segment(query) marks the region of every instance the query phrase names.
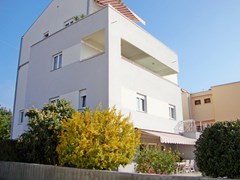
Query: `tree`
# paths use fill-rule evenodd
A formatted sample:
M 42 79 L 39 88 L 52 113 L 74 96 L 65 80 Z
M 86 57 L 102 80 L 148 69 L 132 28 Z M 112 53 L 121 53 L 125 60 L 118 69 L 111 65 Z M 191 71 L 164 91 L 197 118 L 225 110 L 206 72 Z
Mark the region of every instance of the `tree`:
M 196 143 L 196 148 L 195 152 L 197 165 L 200 171 L 208 176 L 215 177 L 224 177 L 233 178 L 240 177 L 240 120 L 232 122 L 223 122 L 217 123 L 212 126 L 205 129 L 200 137 Z
M 1 107 L 1 104 L 0 107 L 0 140 L 5 140 L 10 139 L 11 123 L 12 114 L 10 110 L 8 110 L 4 107 Z
M 62 121 L 66 119 L 71 117 L 74 111 L 70 103 L 64 100 L 60 100 L 53 103 L 46 104 L 41 111 L 39 109 L 33 108 L 27 111 L 26 115 L 29 119 L 28 126 L 29 130 L 21 136 L 19 140 L 19 145 L 25 155 L 25 161 L 30 162 L 45 164 L 58 164 L 58 156 L 56 152 L 56 148 L 59 142 L 59 137 L 62 127 Z
M 59 153 L 59 160 L 61 165 L 81 168 L 90 169 L 113 170 L 117 169 L 119 165 L 123 165 L 129 164 L 134 157 L 139 143 L 140 135 L 139 131 L 135 130 L 133 124 L 129 122 L 130 117 L 125 117 L 113 107 L 113 108 L 102 110 L 98 108 L 94 111 L 87 109 L 81 113 L 75 113 L 71 119 L 68 119 L 63 122 L 63 127 L 60 140 L 60 143 L 57 148 L 57 152 Z
M 145 147 L 143 150 L 141 150 L 135 161 L 137 163 L 136 164 L 135 168 L 137 172 L 142 173 L 149 173 L 153 170 L 154 173 L 159 174 L 169 174 L 175 170 L 176 168 L 175 162 L 178 162 L 180 159 L 180 153 L 176 151 L 175 152 L 170 149 L 161 151 L 156 148 L 151 149 L 147 150 Z

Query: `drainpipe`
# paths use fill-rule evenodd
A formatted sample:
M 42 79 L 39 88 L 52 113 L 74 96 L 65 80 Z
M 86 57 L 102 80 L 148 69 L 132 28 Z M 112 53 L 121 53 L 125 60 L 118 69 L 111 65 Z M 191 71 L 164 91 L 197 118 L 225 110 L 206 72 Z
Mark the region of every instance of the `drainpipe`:
M 87 9 L 86 16 L 88 16 L 90 12 L 90 0 L 87 0 Z
M 188 93 L 188 106 L 190 119 L 194 118 L 192 116 L 192 106 L 191 95 L 192 94 Z
M 17 83 L 18 85 L 19 71 L 20 68 L 19 68 L 21 56 L 22 47 L 23 35 L 21 38 L 20 44 L 20 48 L 18 62 L 17 70 L 17 74 L 15 86 L 14 102 L 13 107 L 13 112 L 11 124 L 11 139 L 13 139 L 13 131 L 14 119 L 16 107 L 16 97 L 18 88 Z

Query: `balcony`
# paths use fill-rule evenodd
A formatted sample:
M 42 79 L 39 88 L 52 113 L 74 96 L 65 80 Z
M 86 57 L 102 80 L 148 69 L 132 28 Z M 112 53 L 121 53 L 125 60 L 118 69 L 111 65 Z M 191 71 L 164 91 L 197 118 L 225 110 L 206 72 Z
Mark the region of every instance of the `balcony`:
M 121 42 L 121 56 L 153 72 L 161 76 L 165 76 L 174 74 L 178 73 L 175 70 L 164 64 L 159 60 L 146 53 L 142 50 L 133 45 L 125 40 L 122 39 Z
M 92 34 L 88 36 L 83 38 L 81 41 L 81 55 L 80 59 L 83 60 L 91 58 L 101 54 L 105 52 L 105 45 L 104 38 L 105 40 L 104 33 L 105 35 L 104 29 L 101 30 Z
M 194 138 L 198 139 L 199 138 L 203 131 L 207 126 L 206 124 L 201 124 L 201 122 L 198 122 L 194 120 L 191 119 L 189 120 L 180 121 L 175 128 L 175 131 L 187 137 Z

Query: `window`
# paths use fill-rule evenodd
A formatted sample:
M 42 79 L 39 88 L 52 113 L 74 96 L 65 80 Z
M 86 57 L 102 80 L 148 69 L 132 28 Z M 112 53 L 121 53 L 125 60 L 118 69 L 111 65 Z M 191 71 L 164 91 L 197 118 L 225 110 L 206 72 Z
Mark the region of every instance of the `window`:
M 176 107 L 173 105 L 169 105 L 169 118 L 171 119 L 175 119 L 176 121 Z
M 82 89 L 84 90 L 80 90 L 79 93 L 79 110 L 82 110 L 86 108 L 87 106 L 87 96 L 86 89 Z
M 156 143 L 142 143 L 144 144 L 140 144 L 140 151 L 146 150 L 157 149 L 158 149 L 158 147 Z
M 196 128 L 197 132 L 201 132 L 202 129 L 200 125 L 196 126 Z
M 204 103 L 207 104 L 207 103 L 211 103 L 211 99 L 210 98 L 206 98 L 205 100 L 204 98 Z
M 75 22 L 74 18 L 72 18 L 64 22 L 65 27 L 66 27 L 74 23 Z
M 142 151 L 146 149 L 147 149 L 147 144 L 140 144 L 140 151 Z
M 85 108 L 86 106 L 86 95 L 82 96 L 81 95 L 82 108 Z
M 152 149 L 156 149 L 157 147 L 157 145 L 155 144 L 148 144 L 148 148 L 149 150 Z
M 57 103 L 59 100 L 59 96 L 56 97 L 52 98 L 49 99 L 50 104 L 51 103 Z
M 146 112 L 147 108 L 146 107 L 146 96 L 139 94 L 138 93 L 136 98 L 137 100 L 137 110 L 139 111 Z
M 45 38 L 47 38 L 49 36 L 49 32 L 48 31 L 44 33 L 43 36 Z
M 19 124 L 22 124 L 24 120 L 24 110 L 20 110 L 19 113 Z
M 52 70 L 56 70 L 62 67 L 62 54 L 60 54 L 62 53 L 58 54 L 54 56 L 53 57 L 53 66 Z
M 195 105 L 200 105 L 201 104 L 201 100 L 195 100 Z

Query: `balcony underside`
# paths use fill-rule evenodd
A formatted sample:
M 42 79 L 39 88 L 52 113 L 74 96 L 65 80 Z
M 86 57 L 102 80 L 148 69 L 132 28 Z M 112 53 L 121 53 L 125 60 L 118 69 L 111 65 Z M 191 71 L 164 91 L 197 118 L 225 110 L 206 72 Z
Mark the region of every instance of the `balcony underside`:
M 164 64 L 159 61 L 143 51 L 126 41 L 125 40 L 121 40 L 121 55 L 126 58 L 134 62 L 135 63 L 140 65 L 148 69 L 153 72 L 158 74 L 162 76 L 165 76 L 174 74 L 178 73 L 176 71 Z
M 93 57 L 102 53 L 104 53 L 105 49 L 104 34 L 104 29 L 101 30 L 92 34 L 88 36 L 83 38 L 81 41 L 81 60 L 87 59 Z

